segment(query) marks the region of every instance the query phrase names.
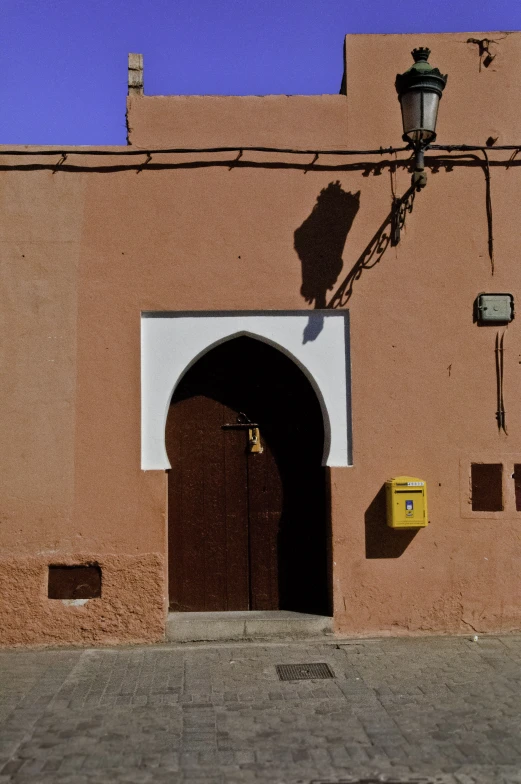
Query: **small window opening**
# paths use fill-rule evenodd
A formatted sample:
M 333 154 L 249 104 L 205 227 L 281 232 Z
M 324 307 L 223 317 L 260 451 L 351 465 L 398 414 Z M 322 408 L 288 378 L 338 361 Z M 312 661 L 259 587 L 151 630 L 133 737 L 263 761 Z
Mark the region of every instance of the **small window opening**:
M 82 565 L 72 566 L 50 565 L 48 579 L 48 599 L 65 599 L 69 600 L 80 599 L 89 599 L 101 597 L 101 568 L 97 565 Z
M 471 489 L 472 511 L 487 511 L 494 512 L 503 510 L 502 477 L 502 464 L 489 464 L 477 463 L 471 465 Z
M 516 510 L 521 512 L 521 464 L 514 464 L 514 472 L 511 477 L 514 479 L 515 494 Z

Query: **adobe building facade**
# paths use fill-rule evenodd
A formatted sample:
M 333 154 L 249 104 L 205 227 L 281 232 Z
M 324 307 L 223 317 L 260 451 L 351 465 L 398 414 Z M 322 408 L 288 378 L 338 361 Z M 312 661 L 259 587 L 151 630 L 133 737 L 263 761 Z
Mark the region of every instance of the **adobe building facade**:
M 0 565 L 0 638 L 3 645 L 107 644 L 164 640 L 168 613 L 186 611 L 285 610 L 333 617 L 334 632 L 346 635 L 508 632 L 521 629 L 521 352 L 519 316 L 508 323 L 479 324 L 474 304 L 479 293 L 508 293 L 521 302 L 520 156 L 501 147 L 521 144 L 521 33 L 347 36 L 343 90 L 339 95 L 242 97 L 142 95 L 139 58 L 134 60 L 127 114 L 128 146 L 100 148 L 0 147 L 2 355 Z M 410 151 L 403 150 L 401 120 L 393 76 L 409 67 L 411 49 L 428 45 L 432 63 L 450 76 L 438 112 L 439 145 L 473 145 L 486 150 L 431 150 L 426 153 L 427 187 L 393 209 L 410 185 Z M 385 481 L 404 474 L 426 482 L 429 525 L 397 531 L 386 525 Z

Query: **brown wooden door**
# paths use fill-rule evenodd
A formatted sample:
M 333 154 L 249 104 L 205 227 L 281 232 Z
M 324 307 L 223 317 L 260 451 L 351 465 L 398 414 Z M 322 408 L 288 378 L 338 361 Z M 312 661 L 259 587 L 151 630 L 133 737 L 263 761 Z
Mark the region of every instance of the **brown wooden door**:
M 166 443 L 171 466 L 168 488 L 169 526 L 169 582 L 170 608 L 175 611 L 200 611 L 292 609 L 311 612 L 326 608 L 327 578 L 323 471 L 320 466 L 323 433 L 320 412 L 314 394 L 298 368 L 277 350 L 248 338 L 238 338 L 208 353 L 184 377 L 174 395 L 167 420 Z M 263 453 L 250 453 L 247 428 L 239 426 L 247 420 L 258 423 Z
M 269 610 L 278 608 L 277 534 L 282 508 L 281 482 L 269 445 L 263 443 L 263 453 L 249 453 L 247 428 L 222 427 L 237 422 L 237 412 L 221 403 L 199 394 L 174 404 L 167 423 L 167 442 L 175 446 L 170 450 L 171 470 L 169 481 L 169 584 L 171 609 L 179 611 L 204 611 L 262 609 Z

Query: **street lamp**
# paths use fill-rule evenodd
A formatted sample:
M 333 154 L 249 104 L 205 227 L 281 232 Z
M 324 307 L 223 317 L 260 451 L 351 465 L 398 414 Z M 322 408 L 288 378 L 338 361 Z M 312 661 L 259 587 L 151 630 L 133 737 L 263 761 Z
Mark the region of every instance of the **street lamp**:
M 415 62 L 407 71 L 396 76 L 395 86 L 401 106 L 403 129 L 403 139 L 411 145 L 415 154 L 415 169 L 413 175 L 412 182 L 418 189 L 426 186 L 426 175 L 424 169 L 424 149 L 436 139 L 436 125 L 439 101 L 447 81 L 447 76 L 442 75 L 438 69 L 431 66 L 428 62 L 430 52 L 428 48 L 421 47 L 413 50 L 412 55 Z

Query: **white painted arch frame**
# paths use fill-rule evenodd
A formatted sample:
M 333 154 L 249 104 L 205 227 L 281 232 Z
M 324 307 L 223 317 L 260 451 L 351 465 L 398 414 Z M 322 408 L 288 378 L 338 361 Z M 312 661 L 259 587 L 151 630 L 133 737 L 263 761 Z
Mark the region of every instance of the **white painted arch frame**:
M 350 382 L 349 325 L 348 311 L 307 311 L 209 312 L 143 312 L 141 320 L 141 464 L 142 470 L 167 470 L 170 466 L 165 447 L 165 425 L 171 398 L 178 383 L 189 368 L 202 356 L 216 346 L 233 338 L 245 335 L 265 342 L 280 350 L 297 364 L 313 386 L 321 406 L 324 422 L 325 441 L 322 464 L 329 466 L 351 466 L 351 405 Z

